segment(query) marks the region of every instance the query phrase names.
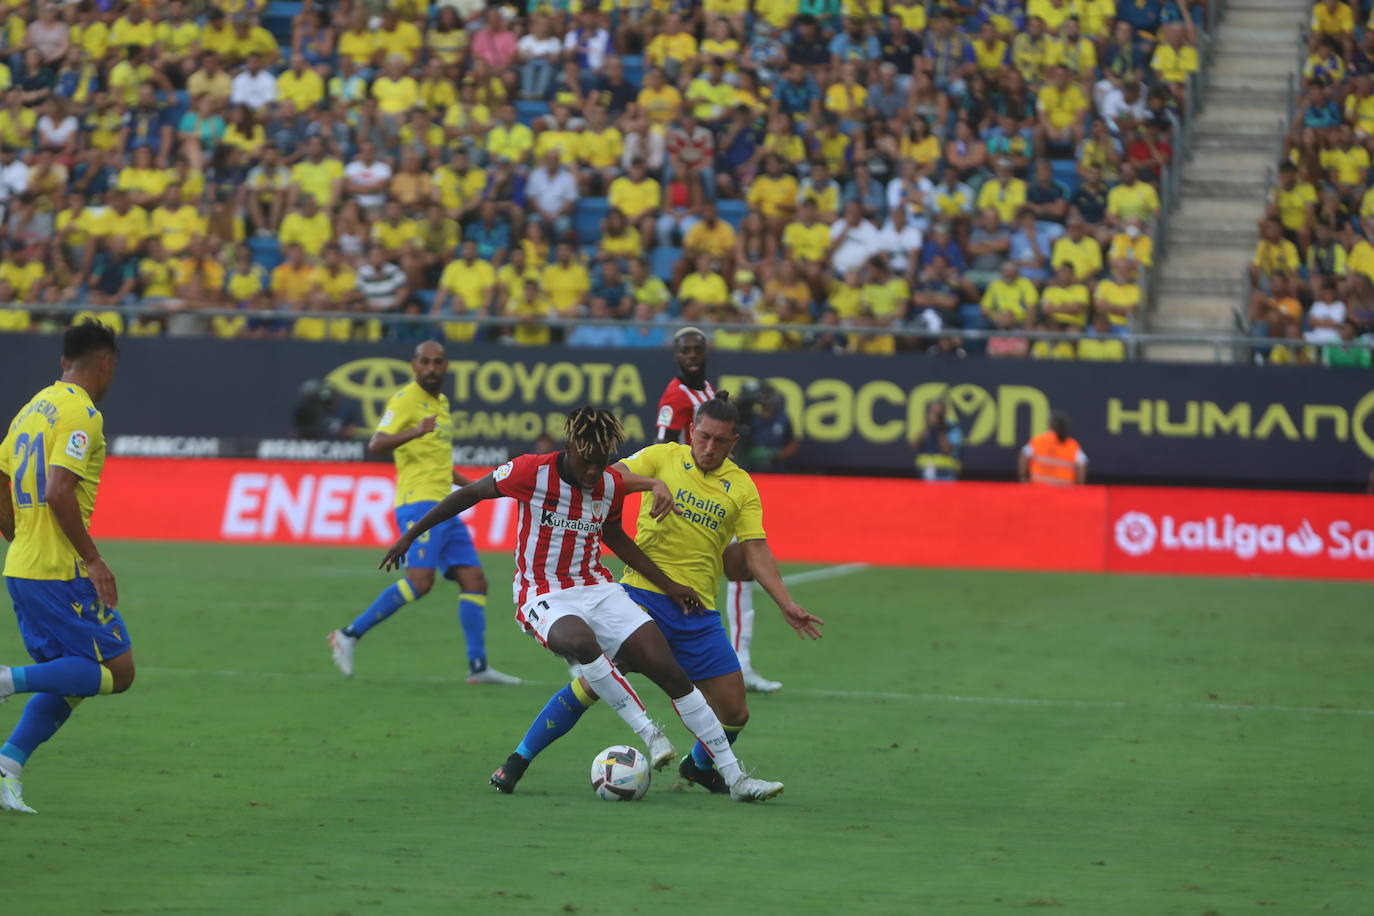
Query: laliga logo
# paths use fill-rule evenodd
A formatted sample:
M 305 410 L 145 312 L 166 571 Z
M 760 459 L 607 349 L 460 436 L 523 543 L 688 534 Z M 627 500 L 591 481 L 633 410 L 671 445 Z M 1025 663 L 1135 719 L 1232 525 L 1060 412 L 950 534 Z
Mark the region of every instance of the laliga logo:
M 1132 557 L 1146 556 L 1158 548 L 1167 551 L 1214 551 L 1230 553 L 1243 560 L 1251 560 L 1259 554 L 1290 554 L 1295 557 L 1310 558 L 1323 553 L 1328 546 L 1306 518 L 1294 531 L 1286 531 L 1283 525 L 1239 522 L 1230 514 L 1193 520 L 1179 520 L 1171 515 L 1163 515 L 1158 523 L 1148 514 L 1138 511 L 1128 511 L 1119 517 L 1114 526 L 1115 542 L 1122 551 Z M 1374 532 L 1356 531 L 1351 523 L 1343 520 L 1331 523 L 1329 531 L 1333 544 L 1330 554 L 1334 558 L 1374 556 Z M 1362 543 L 1362 538 L 1369 540 L 1369 544 Z
M 1115 540 L 1121 550 L 1131 556 L 1140 556 L 1150 553 L 1154 548 L 1157 538 L 1157 530 L 1152 517 L 1137 511 L 1124 513 L 1117 521 L 1115 527 Z
M 359 401 L 365 425 L 375 427 L 384 410 L 386 404 L 393 394 L 411 381 L 412 375 L 408 363 L 397 359 L 375 357 L 355 360 L 338 367 L 329 373 L 325 379 L 339 394 Z

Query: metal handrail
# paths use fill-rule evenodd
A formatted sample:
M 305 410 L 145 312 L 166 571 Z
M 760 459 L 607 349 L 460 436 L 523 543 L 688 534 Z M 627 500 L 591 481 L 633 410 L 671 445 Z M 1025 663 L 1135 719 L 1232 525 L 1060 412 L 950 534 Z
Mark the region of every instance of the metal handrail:
M 125 320 L 144 316 L 164 318 L 177 314 L 188 314 L 207 319 L 215 317 L 246 317 L 269 321 L 290 321 L 304 317 L 332 320 L 375 321 L 385 325 L 422 325 L 469 324 L 483 328 L 506 328 L 523 325 L 523 319 L 509 316 L 461 315 L 410 315 L 397 313 L 252 311 L 224 308 L 199 308 L 178 312 L 162 307 L 145 305 L 108 307 L 38 305 L 33 308 L 47 313 L 118 312 Z M 914 326 L 852 327 L 809 324 L 767 324 L 730 322 L 705 324 L 704 331 L 753 332 L 759 331 L 809 335 L 832 331 L 849 336 L 893 335 L 924 340 L 941 339 L 987 340 L 999 338 L 1055 341 L 1074 341 L 1088 339 L 1081 333 L 1064 331 L 976 329 L 943 329 L 936 331 Z M 1236 334 L 1147 333 L 1128 331 L 1117 336 L 1130 350 L 1151 344 L 1186 344 L 1211 346 L 1216 353 L 1239 347 L 1249 348 L 1253 341 L 1249 336 Z M 664 330 L 666 322 L 611 319 L 589 319 L 551 318 L 541 321 L 541 326 L 569 330 L 579 327 L 603 327 Z M 1353 341 L 1357 347 L 1374 350 L 1374 341 Z M 183 336 L 205 336 L 206 331 Z

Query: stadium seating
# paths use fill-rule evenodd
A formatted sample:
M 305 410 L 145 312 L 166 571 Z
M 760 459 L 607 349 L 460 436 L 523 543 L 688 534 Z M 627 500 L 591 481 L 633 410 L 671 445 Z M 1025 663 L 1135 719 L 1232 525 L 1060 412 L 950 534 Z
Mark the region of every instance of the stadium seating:
M 1197 2 L 1121 9 L 1130 37 L 1113 34 L 1113 10 L 1086 1 L 1073 21 L 1047 0 L 966 10 L 896 4 L 882 17 L 812 17 L 784 7 L 745 23 L 705 14 L 682 30 L 655 13 L 638 23 L 545 9 L 522 15 L 480 13 L 455 30 L 445 17 L 396 6 L 385 16 L 329 22 L 329 9 L 278 0 L 221 19 L 212 2 L 176 24 L 159 8 L 62 11 L 80 65 L 27 66 L 19 54 L 5 59 L 13 89 L 0 113 L 0 137 L 19 158 L 2 240 L 42 264 L 41 274 L 12 260 L 0 266 L 0 310 L 0 327 L 54 329 L 64 313 L 35 305 L 101 298 L 124 259 L 140 258 L 133 304 L 181 298 L 183 315 L 267 296 L 288 320 L 300 309 L 362 307 L 363 287 L 349 284 L 374 244 L 424 310 L 444 275 L 476 312 L 500 315 L 522 307 L 514 287 L 467 288 L 443 267 L 473 238 L 482 257 L 503 262 L 519 246 L 532 270 L 548 270 L 556 233 L 569 232 L 595 286 L 602 261 L 641 253 L 670 290 L 668 301 L 646 286 L 625 291 L 658 309 L 681 308 L 679 283 L 690 283 L 694 320 L 811 323 L 835 319 L 841 333 L 745 335 L 741 344 L 759 349 L 812 347 L 878 354 L 917 351 L 1074 358 L 1079 337 L 1114 359 L 1138 312 L 1149 244 L 1126 234 L 1129 222 L 1149 236 L 1157 207 L 1150 189 L 1182 112 L 1175 86 L 1195 63 Z M 192 282 L 244 242 L 269 277 L 289 243 L 300 243 L 315 274 L 303 286 L 249 290 L 243 278 Z M 803 221 L 807 203 L 830 225 L 857 204 L 854 228 L 833 247 Z M 576 319 L 589 306 L 587 289 L 564 297 L 547 318 Z M 547 182 L 533 167 L 549 150 L 558 152 L 569 173 Z M 170 292 L 152 242 L 162 238 L 178 278 Z M 1061 331 L 1070 339 L 1054 346 L 1020 337 L 1026 330 Z M 1057 241 L 1078 215 L 1088 220 L 1087 240 Z M 1112 191 L 1127 163 L 1141 167 L 1143 182 Z M 140 212 L 116 219 L 116 193 L 125 189 Z M 627 217 L 622 235 L 600 238 L 616 207 Z M 140 49 L 134 59 L 102 38 L 106 28 Z M 714 197 L 721 224 L 699 224 L 701 207 Z M 607 83 L 607 60 L 618 54 L 625 84 Z M 12 32 L 42 27 L 27 4 Z M 801 83 L 783 79 L 781 62 L 802 62 Z M 986 348 L 975 338 L 990 328 L 1009 339 Z M 307 71 L 292 69 L 291 47 L 306 51 Z M 1090 168 L 1102 171 L 1106 185 L 1083 189 Z M 905 209 L 911 230 L 893 224 L 890 206 Z M 1072 265 L 1072 284 L 1052 280 L 1062 263 Z M 208 51 L 219 52 L 223 74 L 206 70 Z M 706 275 L 693 274 L 701 251 L 712 256 Z M 496 203 L 495 224 L 484 224 L 483 201 Z M 515 107 L 515 125 L 499 121 L 506 102 Z M 635 158 L 647 160 L 643 177 L 629 176 Z M 310 158 L 314 135 L 324 141 L 321 160 Z M 249 53 L 258 55 L 267 73 L 250 72 Z M 104 167 L 90 151 L 106 149 L 114 156 Z M 111 94 L 111 108 L 96 107 L 97 91 Z M 999 276 L 1010 258 L 1021 278 Z M 81 211 L 70 191 L 88 191 Z M 739 65 L 747 48 L 755 70 Z

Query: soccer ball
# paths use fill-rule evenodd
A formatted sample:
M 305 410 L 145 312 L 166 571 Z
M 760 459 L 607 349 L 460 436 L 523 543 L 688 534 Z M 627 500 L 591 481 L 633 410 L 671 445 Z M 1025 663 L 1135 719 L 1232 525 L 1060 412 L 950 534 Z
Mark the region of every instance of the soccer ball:
M 651 772 L 647 756 L 632 746 L 612 746 L 598 753 L 592 763 L 590 774 L 592 787 L 598 798 L 609 801 L 633 801 L 641 799 L 650 788 Z

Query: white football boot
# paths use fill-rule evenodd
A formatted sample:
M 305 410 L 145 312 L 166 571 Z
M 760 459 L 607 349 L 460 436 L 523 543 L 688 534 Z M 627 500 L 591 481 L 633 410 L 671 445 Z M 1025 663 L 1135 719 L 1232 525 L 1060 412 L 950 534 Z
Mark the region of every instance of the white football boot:
M 746 668 L 742 672 L 746 690 L 766 694 L 774 693 L 783 687 L 782 682 L 774 681 L 764 678 L 751 668 Z
M 749 802 L 764 801 L 775 797 L 784 791 L 784 784 L 780 782 L 774 782 L 753 778 L 747 774 L 742 774 L 730 788 L 730 795 L 732 800 L 738 802 Z
M 651 722 L 653 729 L 652 733 L 645 739 L 648 749 L 648 755 L 652 769 L 656 771 L 661 770 L 676 760 L 678 753 L 665 733 L 661 725 Z
M 485 665 L 481 670 L 471 671 L 466 680 L 468 684 L 518 685 L 523 682 L 520 678 L 507 674 Z
M 18 813 L 37 814 L 35 810 L 26 805 L 22 797 L 22 782 L 19 777 L 5 775 L 0 771 L 0 810 Z
M 342 630 L 335 630 L 328 634 L 327 642 L 331 649 L 333 661 L 344 676 L 348 677 L 354 676 L 354 655 L 357 638 L 347 636 Z
M 7 697 L 13 695 L 13 684 L 10 666 L 0 666 L 0 703 L 3 703 Z

